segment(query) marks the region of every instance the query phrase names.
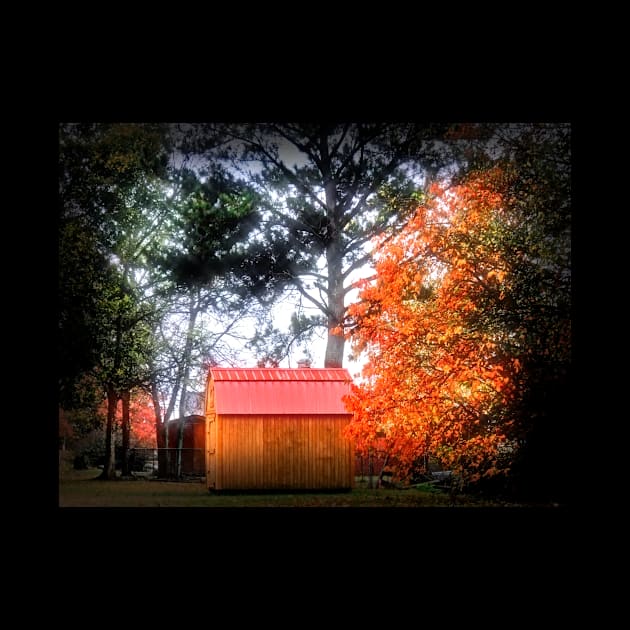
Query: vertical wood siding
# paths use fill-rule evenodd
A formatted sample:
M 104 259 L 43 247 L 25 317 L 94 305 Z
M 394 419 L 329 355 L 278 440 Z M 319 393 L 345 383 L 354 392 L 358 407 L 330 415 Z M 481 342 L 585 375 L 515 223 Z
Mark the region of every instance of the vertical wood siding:
M 236 416 L 209 416 L 208 430 L 207 481 L 209 488 L 238 490 L 255 489 L 350 489 L 354 484 L 354 463 L 352 445 L 342 434 L 343 427 L 349 422 L 349 416 L 335 415 L 293 416 L 264 416 L 260 415 Z M 212 442 L 215 442 L 215 454 L 212 454 Z

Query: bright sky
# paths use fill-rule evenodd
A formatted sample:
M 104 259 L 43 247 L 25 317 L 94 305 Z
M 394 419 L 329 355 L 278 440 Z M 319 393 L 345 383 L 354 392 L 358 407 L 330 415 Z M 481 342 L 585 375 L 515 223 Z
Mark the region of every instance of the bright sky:
M 274 326 L 284 333 L 289 330 L 292 315 L 298 308 L 297 302 L 292 302 L 289 298 L 282 301 L 273 308 L 272 313 Z M 293 145 L 279 138 L 279 155 L 282 161 L 290 168 L 300 167 L 307 163 L 304 154 Z M 312 360 L 312 367 L 324 367 L 324 362 L 327 338 L 327 331 L 322 327 L 320 334 L 313 337 L 309 350 Z M 343 364 L 354 378 L 358 378 L 365 360 L 349 361 L 350 345 L 347 341 L 344 350 L 344 359 Z M 239 367 L 250 367 L 256 365 L 256 357 L 243 345 L 239 353 L 242 358 Z M 281 362 L 281 367 L 297 367 L 297 361 L 306 355 L 301 348 L 296 348 L 289 357 Z M 362 277 L 366 277 L 372 273 L 371 267 L 367 266 L 356 271 L 346 282 L 355 281 Z M 302 300 L 302 312 L 308 316 L 322 313 L 306 300 Z M 240 327 L 245 336 L 252 337 L 255 331 L 252 324 L 250 327 Z M 357 292 L 352 290 L 346 297 L 346 306 L 356 300 Z M 250 162 L 246 167 L 254 172 L 258 171 L 260 165 Z M 242 177 L 243 173 L 233 172 L 238 177 Z M 319 295 L 314 291 L 313 295 L 319 299 Z M 276 196 L 269 191 L 272 197 Z
M 272 311 L 272 315 L 274 326 L 284 333 L 289 330 L 292 315 L 297 309 L 297 304 L 287 297 L 275 306 Z M 327 339 L 327 331 L 323 326 L 313 338 L 308 349 L 312 359 L 312 367 L 323 369 Z M 364 360 L 354 361 L 349 361 L 347 357 L 351 350 L 350 343 L 346 341 L 343 366 L 349 370 L 351 376 L 356 377 L 361 370 Z M 291 353 L 288 359 L 281 361 L 280 367 L 297 367 L 297 361 L 305 356 L 303 348 L 295 348 Z M 241 359 L 238 367 L 252 367 L 256 365 L 256 356 L 243 346 L 240 350 Z M 302 310 L 307 315 L 322 314 L 316 308 L 303 301 Z M 242 327 L 243 333 L 249 337 L 253 336 L 255 332 L 252 324 Z M 370 271 L 367 267 L 353 275 L 353 280 L 367 276 Z M 357 291 L 351 291 L 346 297 L 346 306 L 356 299 Z

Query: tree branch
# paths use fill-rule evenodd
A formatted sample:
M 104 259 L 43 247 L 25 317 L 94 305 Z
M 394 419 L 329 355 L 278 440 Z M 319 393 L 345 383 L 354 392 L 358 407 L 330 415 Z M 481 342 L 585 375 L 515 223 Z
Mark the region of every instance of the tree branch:
M 264 145 L 261 141 L 234 134 L 234 138 L 240 140 L 249 146 L 254 148 L 267 157 L 268 161 L 281 170 L 290 181 L 294 185 L 303 193 L 309 197 L 326 211 L 326 204 L 319 199 L 316 194 L 312 191 L 298 178 L 296 174 L 292 171 L 278 158 L 271 153 Z

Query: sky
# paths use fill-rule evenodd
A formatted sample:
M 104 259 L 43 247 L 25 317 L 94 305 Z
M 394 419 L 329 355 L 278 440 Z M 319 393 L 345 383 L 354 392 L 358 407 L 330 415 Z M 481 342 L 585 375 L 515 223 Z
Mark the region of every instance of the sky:
M 298 309 L 298 304 L 287 299 L 277 304 L 273 309 L 272 316 L 275 327 L 283 332 L 289 331 L 292 314 Z M 307 164 L 304 154 L 292 144 L 279 138 L 279 156 L 284 163 L 292 169 Z M 309 350 L 314 368 L 323 368 L 327 339 L 327 331 L 322 327 L 320 334 L 313 337 Z M 358 377 L 365 359 L 357 361 L 350 361 L 347 357 L 351 350 L 350 343 L 345 342 L 343 367 L 347 368 L 353 377 Z M 280 367 L 297 367 L 297 361 L 305 356 L 303 349 L 296 348 L 289 357 L 280 363 Z M 256 365 L 256 357 L 244 347 L 240 351 L 242 358 L 239 367 L 252 367 Z M 356 271 L 345 283 L 352 282 L 362 277 L 366 277 L 372 273 L 372 269 L 367 266 Z M 322 314 L 319 310 L 302 301 L 302 310 L 307 315 Z M 346 306 L 357 298 L 357 291 L 351 291 L 346 297 Z M 253 327 L 244 327 L 243 331 L 247 331 L 248 336 L 253 336 L 255 332 Z M 255 173 L 259 168 L 250 162 L 249 167 Z M 237 177 L 243 175 L 233 172 Z M 313 295 L 319 298 L 314 291 Z M 274 197 L 273 191 L 270 196 Z
M 279 156 L 282 162 L 292 169 L 298 168 L 308 163 L 303 153 L 291 143 L 279 137 L 277 138 Z M 274 327 L 285 333 L 289 329 L 292 315 L 298 308 L 298 303 L 284 300 L 273 308 L 272 315 Z M 314 336 L 308 349 L 312 362 L 312 367 L 323 369 L 327 339 L 327 332 L 323 327 L 320 334 Z M 351 351 L 351 344 L 347 341 L 344 350 L 343 366 L 348 369 L 353 378 L 358 378 L 365 359 L 361 358 L 357 361 L 351 361 L 347 358 Z M 256 356 L 245 347 L 245 343 L 239 345 L 235 340 L 234 347 L 238 348 L 239 362 L 239 367 L 251 367 L 256 365 Z M 305 356 L 304 350 L 299 347 L 292 351 L 288 359 L 284 359 L 280 364 L 281 367 L 297 367 L 297 361 Z M 346 279 L 345 284 L 373 274 L 372 267 L 367 266 L 354 272 L 351 278 Z M 322 314 L 319 310 L 302 300 L 302 309 L 305 315 Z M 256 332 L 252 323 L 240 328 L 244 336 L 251 337 Z M 351 291 L 346 297 L 346 307 L 357 299 L 357 291 Z M 250 162 L 247 166 L 248 170 L 255 172 L 260 171 L 260 164 Z M 232 171 L 233 175 L 239 178 L 243 177 L 244 173 Z M 314 291 L 313 295 L 319 298 Z
M 292 315 L 297 309 L 297 305 L 289 297 L 274 306 L 272 310 L 272 318 L 275 327 L 284 332 L 289 330 Z M 308 349 L 312 360 L 311 367 L 316 368 L 323 368 L 327 341 L 327 331 L 323 326 L 313 338 Z M 353 378 L 358 377 L 365 359 L 360 357 L 358 361 L 349 361 L 348 355 L 352 349 L 348 340 L 345 347 L 343 367 L 347 368 Z M 239 367 L 256 367 L 256 356 L 246 348 L 235 343 L 234 347 L 239 349 Z M 297 367 L 297 361 L 306 356 L 303 348 L 297 348 L 291 352 L 288 359 L 281 360 L 280 367 Z M 242 326 L 241 331 L 250 337 L 256 333 L 253 324 L 248 323 Z M 304 303 L 302 307 L 306 315 L 322 314 L 314 307 L 310 307 Z M 347 296 L 346 305 L 356 299 L 357 291 L 351 291 Z M 357 277 L 364 277 L 369 273 L 370 269 L 366 267 L 357 271 Z

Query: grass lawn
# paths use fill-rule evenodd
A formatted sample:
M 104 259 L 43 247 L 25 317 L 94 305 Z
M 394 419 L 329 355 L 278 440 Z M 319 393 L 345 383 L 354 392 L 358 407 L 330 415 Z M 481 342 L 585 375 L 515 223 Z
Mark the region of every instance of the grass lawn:
M 403 490 L 355 488 L 350 492 L 336 493 L 212 494 L 207 490 L 205 482 L 176 482 L 139 479 L 131 480 L 101 481 L 96 479 L 100 473 L 100 469 L 89 469 L 84 471 L 64 470 L 59 482 L 59 507 L 132 507 L 163 507 L 244 508 L 256 507 L 267 508 L 308 507 L 325 508 L 352 507 L 359 508 L 382 507 L 391 508 L 452 507 L 453 503 L 448 495 L 428 486 Z M 486 502 L 470 497 L 457 495 L 454 507 L 496 507 L 504 504 Z

